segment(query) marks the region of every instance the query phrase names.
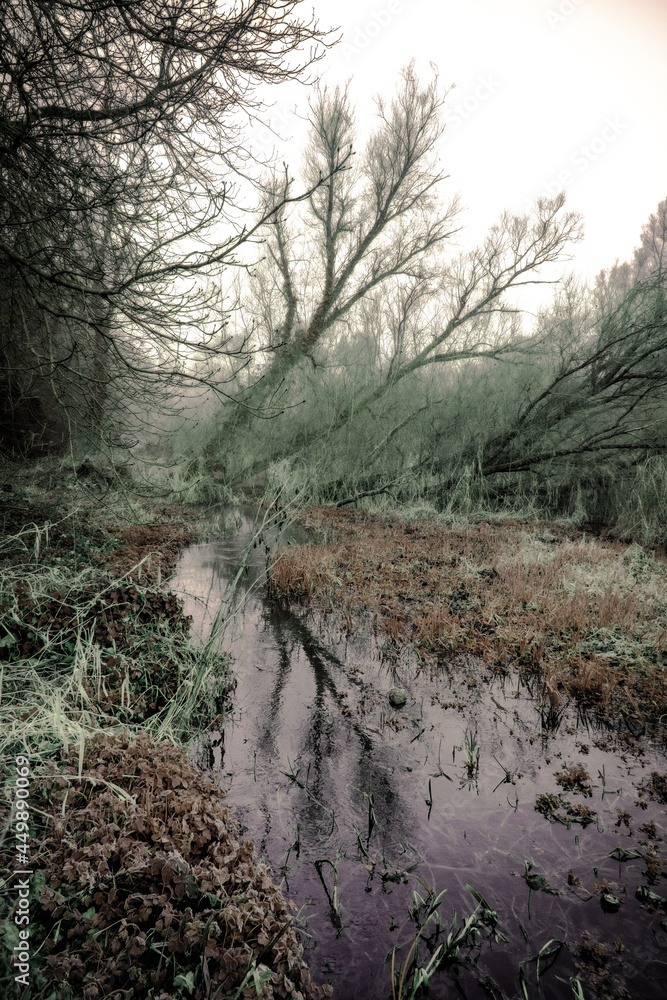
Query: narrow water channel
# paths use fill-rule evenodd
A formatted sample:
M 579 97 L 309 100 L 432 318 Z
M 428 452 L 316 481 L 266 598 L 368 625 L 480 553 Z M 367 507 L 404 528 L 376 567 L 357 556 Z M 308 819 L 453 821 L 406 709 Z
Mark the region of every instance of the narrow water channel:
M 200 763 L 215 775 L 257 847 L 298 909 L 306 955 L 316 982 L 331 982 L 338 1000 L 391 998 L 390 954 L 395 947 L 398 969 L 418 930 L 408 911 L 417 901 L 447 890 L 439 908 L 441 931 L 434 948 L 476 908 L 470 885 L 498 915 L 497 926 L 487 916 L 452 963 L 431 978 L 428 997 L 571 998 L 576 952 L 585 932 L 608 948 L 601 969 L 603 995 L 662 1000 L 667 982 L 667 918 L 639 889 L 667 896 L 665 879 L 652 875 L 647 859 L 664 850 L 665 807 L 637 793 L 642 781 L 654 771 L 665 773 L 665 758 L 651 745 L 625 752 L 577 716 L 565 717 L 556 731 L 544 731 L 534 699 L 512 674 L 493 679 L 482 661 L 460 657 L 450 663 L 426 668 L 415 655 L 393 650 L 370 628 L 348 632 L 342 615 L 286 610 L 267 600 L 261 584 L 266 555 L 260 543 L 236 590 L 236 613 L 220 643 L 232 655 L 238 684 L 223 732 L 208 732 L 200 745 Z M 222 538 L 187 549 L 169 586 L 180 595 L 196 633 L 204 642 L 252 531 L 252 520 L 243 513 L 231 512 Z M 580 765 L 590 777 L 590 792 L 567 791 L 568 801 L 589 810 L 591 822 L 554 822 L 534 808 L 539 795 L 564 793 L 555 776 L 567 765 Z M 387 693 L 396 686 L 408 692 L 405 706 L 393 709 Z M 428 943 L 420 943 L 421 965 L 428 962 Z

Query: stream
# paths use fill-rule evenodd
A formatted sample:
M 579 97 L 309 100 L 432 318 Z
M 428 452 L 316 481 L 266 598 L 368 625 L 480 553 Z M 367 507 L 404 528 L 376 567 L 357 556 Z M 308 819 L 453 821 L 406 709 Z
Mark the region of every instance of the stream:
M 664 878 L 647 876 L 647 851 L 664 849 L 665 808 L 637 790 L 651 772 L 665 773 L 665 757 L 647 740 L 628 750 L 573 712 L 551 729 L 544 728 L 532 692 L 511 672 L 495 678 L 480 659 L 459 656 L 439 666 L 421 663 L 414 651 L 396 649 L 371 627 L 352 629 L 341 612 L 287 608 L 267 600 L 261 583 L 267 552 L 258 544 L 236 590 L 236 612 L 219 643 L 232 657 L 237 686 L 223 732 L 212 730 L 197 745 L 197 762 L 213 775 L 288 898 L 296 903 L 306 958 L 316 982 L 331 982 L 338 1000 L 387 1000 L 391 995 L 391 951 L 399 969 L 418 930 L 420 915 L 414 905 L 447 890 L 439 905 L 440 937 L 431 922 L 419 947 L 420 966 L 429 962 L 428 939 L 435 948 L 476 909 L 469 886 L 483 896 L 491 911 L 462 945 L 457 961 L 446 963 L 430 980 L 428 997 L 572 998 L 570 977 L 578 973 L 574 953 L 585 932 L 608 948 L 599 964 L 601 996 L 663 1000 L 667 978 L 667 911 L 644 893 L 666 894 Z M 193 633 L 204 642 L 254 527 L 248 512 L 230 510 L 221 538 L 186 549 L 170 583 L 193 619 Z M 535 809 L 536 799 L 544 793 L 560 793 L 576 807 L 570 820 L 557 822 Z M 567 764 L 582 766 L 590 779 L 590 792 L 558 786 L 555 775 Z M 392 687 L 407 691 L 407 704 L 394 709 L 387 696 Z M 293 528 L 287 541 L 306 540 Z

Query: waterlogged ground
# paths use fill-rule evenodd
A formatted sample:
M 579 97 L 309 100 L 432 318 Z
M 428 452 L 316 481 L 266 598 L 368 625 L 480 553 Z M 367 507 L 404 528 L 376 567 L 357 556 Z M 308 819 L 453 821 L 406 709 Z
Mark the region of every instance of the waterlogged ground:
M 189 640 L 189 625 L 175 596 L 160 587 L 182 549 L 202 528 L 192 511 L 132 505 L 124 491 L 55 490 L 48 494 L 31 469 L 12 487 L 0 491 L 0 621 L 0 739 L 4 744 L 2 775 L 5 794 L 0 801 L 0 996 L 115 998 L 256 995 L 322 1000 L 331 989 L 313 984 L 290 921 L 289 907 L 218 793 L 218 787 L 193 767 L 177 737 L 199 722 L 202 703 L 209 723 L 211 700 L 224 709 L 229 682 L 227 658 L 198 648 Z M 12 956 L 21 945 L 14 916 L 30 904 L 30 950 L 34 960 L 28 990 L 16 983 Z M 30 806 L 12 815 L 17 761 L 30 757 Z M 18 899 L 16 882 L 17 849 L 32 861 L 28 900 Z M 196 699 L 193 680 L 206 676 L 206 699 Z M 249 954 L 259 963 L 248 968 Z
M 369 586 L 378 584 L 403 626 L 394 632 L 358 586 L 338 599 L 330 581 L 343 582 L 341 555 L 310 548 L 310 558 L 328 566 L 321 589 L 305 574 L 308 605 L 267 599 L 260 580 L 273 539 L 264 536 L 239 582 L 237 616 L 220 641 L 234 656 L 238 687 L 223 735 L 213 730 L 200 745 L 200 762 L 217 775 L 256 844 L 300 912 L 306 955 L 316 982 L 331 982 L 338 998 L 386 998 L 392 996 L 391 955 L 395 948 L 395 969 L 426 967 L 432 954 L 447 958 L 430 980 L 428 997 L 451 997 L 457 988 L 464 997 L 572 997 L 582 987 L 584 996 L 662 998 L 667 977 L 666 770 L 660 718 L 649 720 L 640 697 L 624 703 L 620 695 L 648 668 L 638 654 L 622 684 L 622 657 L 610 657 L 614 684 L 604 689 L 602 667 L 597 665 L 599 724 L 567 681 L 581 675 L 566 657 L 588 635 L 586 614 L 596 612 L 598 628 L 614 634 L 605 606 L 625 607 L 628 629 L 649 647 L 649 631 L 637 632 L 662 570 L 657 563 L 639 573 L 634 606 L 603 577 L 603 623 L 593 596 L 584 615 L 576 587 L 566 596 L 582 624 L 578 635 L 561 628 L 560 684 L 532 654 L 527 666 L 510 642 L 486 648 L 480 639 L 472 656 L 463 643 L 466 599 L 472 606 L 471 560 L 459 567 L 467 598 L 453 588 L 438 601 L 440 634 L 456 642 L 423 642 L 410 623 L 428 615 L 427 606 L 401 615 L 400 589 L 368 571 Z M 232 514 L 221 540 L 187 549 L 170 584 L 183 598 L 200 637 L 206 638 L 252 528 L 247 518 Z M 497 584 L 495 629 L 513 628 Z M 412 590 L 430 588 L 428 568 L 411 568 Z M 396 687 L 408 695 L 404 706 L 392 707 L 388 693 Z M 348 580 L 354 576 L 354 560 L 365 551 L 359 536 L 355 556 L 348 555 Z M 488 637 L 483 613 L 473 615 L 475 633 Z M 505 579 L 502 561 L 480 580 Z M 570 538 L 547 543 L 558 560 Z M 434 908 L 416 950 L 410 948 L 430 909 Z M 543 649 L 556 639 L 542 620 Z M 649 708 L 660 694 L 655 683 L 644 698 Z M 535 618 L 544 605 L 520 598 Z M 536 648 L 537 627 L 523 648 Z M 648 560 L 632 549 L 629 559 Z

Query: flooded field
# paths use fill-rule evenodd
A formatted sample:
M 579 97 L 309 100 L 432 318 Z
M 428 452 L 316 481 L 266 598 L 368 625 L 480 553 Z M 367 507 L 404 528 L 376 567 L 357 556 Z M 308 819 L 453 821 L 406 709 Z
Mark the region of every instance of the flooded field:
M 237 588 L 235 617 L 220 642 L 232 654 L 238 685 L 224 731 L 211 730 L 200 743 L 199 763 L 214 774 L 289 898 L 296 904 L 307 959 L 316 982 L 331 982 L 337 998 L 387 998 L 393 996 L 413 997 L 421 980 L 431 998 L 464 997 L 663 997 L 667 973 L 667 909 L 664 856 L 666 781 L 664 742 L 630 718 L 619 718 L 615 728 L 600 727 L 570 703 L 548 712 L 532 678 L 457 649 L 446 656 L 424 657 L 413 645 L 394 642 L 369 614 L 365 622 L 334 603 L 310 609 L 268 599 L 261 582 L 268 554 L 258 543 Z M 202 641 L 206 639 L 253 528 L 249 518 L 230 513 L 227 532 L 218 540 L 188 548 L 170 584 L 180 595 Z

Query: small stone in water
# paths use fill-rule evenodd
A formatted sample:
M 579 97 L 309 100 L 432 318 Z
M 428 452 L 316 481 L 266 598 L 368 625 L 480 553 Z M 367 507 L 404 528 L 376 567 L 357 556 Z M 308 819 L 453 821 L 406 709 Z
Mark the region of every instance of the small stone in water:
M 407 692 L 399 688 L 392 688 L 388 694 L 389 701 L 392 706 L 396 708 L 401 707 L 407 702 Z

